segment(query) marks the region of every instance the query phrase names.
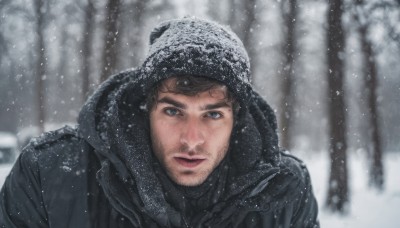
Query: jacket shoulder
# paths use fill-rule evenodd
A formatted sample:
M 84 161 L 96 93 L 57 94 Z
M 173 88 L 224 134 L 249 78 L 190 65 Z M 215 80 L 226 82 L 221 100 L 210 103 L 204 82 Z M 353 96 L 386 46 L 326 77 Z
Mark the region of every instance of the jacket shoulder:
M 305 163 L 297 157 L 287 152 L 281 152 L 282 161 L 280 165 L 290 170 L 300 181 L 302 183 L 298 189 L 297 187 L 297 196 L 294 201 L 293 216 L 290 222 L 290 227 L 319 227 L 318 216 L 318 207 L 317 202 L 312 189 L 311 177 Z
M 292 154 L 286 151 L 282 151 L 284 152 L 280 152 L 281 156 L 281 162 L 280 164 L 281 168 L 285 168 L 290 170 L 295 176 L 301 179 L 303 183 L 309 178 L 309 175 L 306 164 L 299 158 Z
M 59 225 L 65 220 L 65 216 L 69 216 L 68 221 L 74 221 L 69 223 L 72 227 L 87 227 L 83 225 L 71 225 L 72 224 L 87 221 L 73 218 L 84 218 L 87 214 L 87 207 L 86 203 L 87 197 L 87 165 L 88 147 L 84 140 L 77 135 L 76 129 L 69 127 L 64 127 L 58 130 L 42 134 L 40 137 L 32 139 L 23 150 L 6 180 L 0 196 L 0 220 L 2 215 L 7 218 L 6 227 L 14 227 L 9 224 L 18 224 L 17 227 L 47 227 L 48 223 L 52 223 L 54 227 L 64 227 L 64 225 Z M 0 221 L 0 227 L 4 224 Z M 66 205 L 61 208 L 60 205 Z
M 47 170 L 51 171 L 54 167 L 62 167 L 66 170 L 69 170 L 70 165 L 75 166 L 86 156 L 85 153 L 87 150 L 85 141 L 80 137 L 76 128 L 66 126 L 57 130 L 44 133 L 40 136 L 35 138 L 32 138 L 28 144 L 23 150 L 20 156 L 22 160 L 32 163 L 36 163 L 41 170 Z
M 69 139 L 77 139 L 79 138 L 77 129 L 66 125 L 66 126 L 63 127 L 59 129 L 52 131 L 46 132 L 37 137 L 32 138 L 28 144 L 27 147 L 31 147 L 36 149 L 40 149 L 42 147 L 48 146 L 52 144 L 54 144 L 62 140 Z

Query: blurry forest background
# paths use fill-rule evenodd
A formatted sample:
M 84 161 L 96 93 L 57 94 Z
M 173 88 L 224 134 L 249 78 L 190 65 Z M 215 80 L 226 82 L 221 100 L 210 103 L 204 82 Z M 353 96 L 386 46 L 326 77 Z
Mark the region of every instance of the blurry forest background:
M 140 65 L 147 51 L 149 31 L 157 24 L 163 20 L 186 16 L 194 16 L 211 19 L 230 26 L 242 40 L 251 57 L 253 84 L 277 112 L 281 145 L 292 151 L 321 152 L 330 153 L 330 166 L 329 187 L 326 202 L 320 202 L 334 211 L 344 212 L 349 201 L 347 155 L 355 151 L 363 153 L 370 159 L 369 176 L 372 189 L 385 190 L 382 158 L 388 153 L 400 152 L 400 0 L 235 0 L 154 0 L 150 1 L 138 0 L 0 0 L 0 130 L 15 133 L 23 145 L 29 137 L 65 124 L 75 124 L 80 108 L 90 94 L 110 75 Z

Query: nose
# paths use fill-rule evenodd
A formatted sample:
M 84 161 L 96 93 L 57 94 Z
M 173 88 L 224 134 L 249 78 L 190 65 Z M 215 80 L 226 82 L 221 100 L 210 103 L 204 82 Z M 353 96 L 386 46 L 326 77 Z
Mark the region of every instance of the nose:
M 196 147 L 200 146 L 200 145 L 204 144 L 205 140 L 200 121 L 193 118 L 189 118 L 184 124 L 182 131 L 180 140 L 181 144 L 185 146 L 189 151 L 196 151 Z

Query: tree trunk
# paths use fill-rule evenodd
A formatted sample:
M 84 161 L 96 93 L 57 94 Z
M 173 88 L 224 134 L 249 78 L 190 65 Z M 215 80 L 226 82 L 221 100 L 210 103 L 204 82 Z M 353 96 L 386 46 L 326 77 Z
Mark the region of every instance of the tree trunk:
M 253 73 L 251 74 L 252 80 L 253 84 L 254 82 L 254 74 L 256 66 L 256 50 L 255 52 L 256 47 L 254 39 L 254 32 L 256 25 L 257 21 L 256 16 L 256 0 L 247 0 L 244 2 L 245 6 L 245 20 L 243 24 L 243 43 L 248 53 L 250 60 L 250 64 Z
M 257 0 L 251 0 L 241 1 L 229 0 L 230 9 L 229 20 L 229 24 L 234 32 L 235 32 L 242 41 L 245 48 L 246 48 L 248 55 L 250 59 L 250 63 L 252 71 L 252 78 L 255 71 L 256 63 L 255 65 L 256 59 L 256 53 L 255 49 L 256 49 L 254 38 L 254 31 L 257 23 L 256 12 L 256 4 Z M 254 80 L 251 81 L 254 83 Z
M 81 86 L 82 92 L 82 102 L 85 102 L 89 93 L 90 85 L 90 76 L 91 70 L 90 65 L 91 67 L 90 59 L 92 55 L 92 46 L 94 29 L 95 19 L 95 9 L 93 0 L 88 0 L 87 5 L 85 9 L 84 28 L 84 36 L 82 47 L 82 88 Z
M 132 56 L 131 63 L 133 66 L 137 66 L 140 62 L 142 56 L 143 46 L 141 40 L 143 29 L 143 23 L 144 25 L 143 17 L 145 13 L 147 1 L 139 0 L 133 4 L 133 17 L 131 18 L 133 23 L 132 30 L 133 28 L 133 34 L 131 34 L 131 47 L 134 51 Z M 127 26 L 128 28 L 131 26 Z
M 237 13 L 236 9 L 238 8 L 236 0 L 228 0 L 229 2 L 228 4 L 230 9 L 229 10 L 228 24 L 229 24 L 233 31 L 237 32 L 238 30 L 237 25 L 238 27 L 238 23 L 236 21 L 238 16 Z
M 342 23 L 343 4 L 342 0 L 330 0 L 328 11 L 328 25 L 327 40 L 328 48 L 327 52 L 328 68 L 328 81 L 329 91 L 328 98 L 329 102 L 328 106 L 329 110 L 329 125 L 330 129 L 329 134 L 330 142 L 330 146 L 329 150 L 330 154 L 331 168 L 329 182 L 329 186 L 327 198 L 327 206 L 331 211 L 345 213 L 349 198 L 348 179 L 347 160 L 346 149 L 347 151 L 346 132 L 346 120 L 344 99 L 345 95 L 343 90 L 344 72 L 343 55 L 344 51 L 345 39 Z
M 219 1 L 209 0 L 207 2 L 207 13 L 213 20 L 224 23 L 223 19 L 223 15 L 222 15 L 224 11 L 221 7 L 221 5 L 223 1 Z
M 293 0 L 291 1 L 283 1 L 281 6 L 282 10 L 282 15 L 285 25 L 285 41 L 283 49 L 284 61 L 282 67 L 282 88 L 283 94 L 281 102 L 281 115 L 280 119 L 281 123 L 280 130 L 281 128 L 281 138 L 280 142 L 282 147 L 290 150 L 292 149 L 291 140 L 291 131 L 293 124 L 294 110 L 294 106 L 296 101 L 295 92 L 295 52 L 296 48 L 295 37 L 297 14 L 297 0 Z
M 7 47 L 7 44 L 2 33 L 0 33 L 0 66 L 1 66 L 3 58 L 7 55 L 9 55 Z
M 36 123 L 38 127 L 40 132 L 44 132 L 45 114 L 46 109 L 45 100 L 45 85 L 44 85 L 46 78 L 46 59 L 45 55 L 44 32 L 45 24 L 44 13 L 42 10 L 44 7 L 44 0 L 35 0 L 34 2 L 35 12 L 37 20 L 36 27 L 36 34 L 37 38 L 36 43 L 36 55 L 37 53 L 36 62 L 36 68 L 35 72 L 36 78 L 35 77 L 36 87 L 36 92 L 37 112 L 38 110 L 37 117 L 37 121 Z
M 69 75 L 69 60 L 72 58 L 69 55 L 69 50 L 70 46 L 68 45 L 69 37 L 67 30 L 63 29 L 60 35 L 61 35 L 59 49 L 59 55 L 58 73 L 54 79 L 55 80 L 48 80 L 47 84 L 49 88 L 49 94 L 54 94 L 54 96 L 49 96 L 48 102 L 48 106 L 53 108 L 57 107 L 57 115 L 48 115 L 48 121 L 56 121 L 55 119 L 50 117 L 55 117 L 59 120 L 65 119 L 68 115 L 69 108 L 66 101 L 68 97 L 70 97 L 72 93 L 69 92 L 71 86 L 67 82 L 71 75 Z M 66 27 L 68 22 L 67 21 L 61 26 Z
M 118 21 L 120 10 L 120 0 L 108 0 L 107 7 L 106 5 L 107 12 L 105 28 L 105 34 L 103 54 L 103 62 L 102 67 L 103 65 L 100 81 L 102 82 L 106 80 L 111 74 L 115 73 L 116 69 L 118 52 L 118 39 L 119 35 L 118 30 Z
M 370 172 L 370 185 L 375 188 L 379 190 L 383 189 L 384 180 L 383 169 L 383 164 L 382 160 L 383 154 L 381 143 L 381 137 L 379 131 L 379 117 L 377 105 L 377 90 L 378 84 L 376 64 L 375 56 L 373 51 L 371 42 L 367 38 L 367 33 L 368 29 L 366 25 L 364 26 L 360 26 L 359 30 L 364 60 L 364 67 L 365 71 L 364 74 L 366 90 L 365 93 L 368 104 L 370 133 L 372 138 L 371 142 L 372 146 L 372 152 Z

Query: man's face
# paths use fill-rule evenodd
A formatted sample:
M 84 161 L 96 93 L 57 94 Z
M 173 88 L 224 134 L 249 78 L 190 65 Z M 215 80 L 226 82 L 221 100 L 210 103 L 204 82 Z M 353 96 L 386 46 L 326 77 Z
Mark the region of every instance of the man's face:
M 169 177 L 177 184 L 187 186 L 196 186 L 204 182 L 209 175 L 220 163 L 226 155 L 229 145 L 230 138 L 233 126 L 233 117 L 232 104 L 226 100 L 227 87 L 221 86 L 198 94 L 194 96 L 189 96 L 168 92 L 159 91 L 156 101 L 150 112 L 150 120 L 152 144 L 155 155 L 166 170 Z M 168 79 L 162 84 L 166 87 L 173 86 L 174 79 Z

